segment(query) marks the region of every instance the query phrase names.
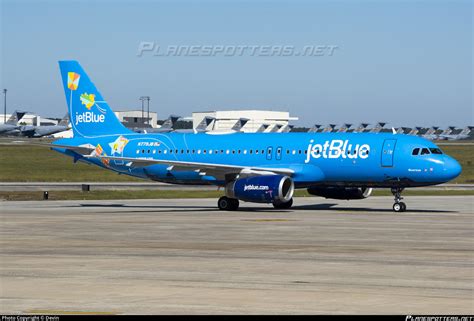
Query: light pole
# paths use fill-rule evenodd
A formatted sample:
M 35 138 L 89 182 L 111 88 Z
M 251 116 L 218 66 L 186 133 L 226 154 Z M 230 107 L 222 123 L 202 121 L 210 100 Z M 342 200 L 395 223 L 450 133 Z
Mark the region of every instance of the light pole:
M 4 123 L 6 123 L 6 101 L 7 89 L 3 89 L 4 99 Z
M 149 121 L 150 116 L 149 115 L 149 107 L 150 97 L 148 96 L 141 96 L 140 99 L 142 102 L 142 120 L 144 117 L 144 102 L 146 99 L 147 103 L 147 122 L 148 126 L 150 124 Z

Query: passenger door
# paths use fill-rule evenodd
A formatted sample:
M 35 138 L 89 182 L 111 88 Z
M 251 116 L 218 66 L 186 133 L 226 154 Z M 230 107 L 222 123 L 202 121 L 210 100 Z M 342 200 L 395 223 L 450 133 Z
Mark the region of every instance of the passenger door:
M 393 165 L 393 160 L 395 147 L 396 143 L 396 139 L 386 139 L 384 142 L 382 150 L 381 161 L 381 166 L 384 167 L 392 167 Z

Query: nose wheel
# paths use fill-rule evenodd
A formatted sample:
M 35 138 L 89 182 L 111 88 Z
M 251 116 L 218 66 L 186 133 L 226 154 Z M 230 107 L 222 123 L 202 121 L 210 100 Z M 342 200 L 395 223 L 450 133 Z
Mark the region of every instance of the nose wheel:
M 400 196 L 404 188 L 392 188 L 391 191 L 394 196 L 394 200 L 395 202 L 393 205 L 393 210 L 396 212 L 405 212 L 407 208 L 405 203 L 400 201 L 404 198 Z

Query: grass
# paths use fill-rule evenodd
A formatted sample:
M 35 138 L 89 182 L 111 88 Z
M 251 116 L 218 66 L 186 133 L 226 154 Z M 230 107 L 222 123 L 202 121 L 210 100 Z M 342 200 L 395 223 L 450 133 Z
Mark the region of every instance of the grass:
M 443 152 L 455 158 L 461 165 L 463 169 L 461 175 L 451 183 L 474 183 L 474 145 L 463 145 L 447 144 L 440 147 L 443 151 Z
M 0 181 L 3 182 L 112 182 L 143 182 L 143 180 L 124 175 L 120 175 L 114 172 L 105 170 L 98 167 L 78 162 L 74 165 L 72 158 L 62 155 L 47 148 L 35 146 L 7 145 L 0 145 Z M 474 145 L 461 145 L 449 144 L 441 146 L 445 153 L 454 157 L 460 162 L 463 168 L 462 174 L 451 183 L 474 183 Z
M 128 199 L 164 199 L 197 198 L 212 198 L 216 199 L 223 195 L 223 191 L 187 191 L 165 190 L 135 190 L 133 191 L 92 191 L 88 192 L 76 191 L 53 191 L 49 192 L 49 200 L 105 200 Z M 406 190 L 402 196 L 421 196 L 430 195 L 435 196 L 474 195 L 474 190 Z M 41 200 L 43 197 L 43 192 L 39 191 L 31 192 L 0 192 L 0 200 L 18 201 L 33 200 Z M 371 195 L 378 196 L 391 196 L 390 190 L 377 190 Z M 297 190 L 294 197 L 314 197 L 308 194 L 306 190 Z
M 143 180 L 124 175 L 120 175 L 114 172 L 80 162 L 74 164 L 72 158 L 60 154 L 45 147 L 33 146 L 14 146 L 0 145 L 0 181 L 5 182 L 143 182 Z

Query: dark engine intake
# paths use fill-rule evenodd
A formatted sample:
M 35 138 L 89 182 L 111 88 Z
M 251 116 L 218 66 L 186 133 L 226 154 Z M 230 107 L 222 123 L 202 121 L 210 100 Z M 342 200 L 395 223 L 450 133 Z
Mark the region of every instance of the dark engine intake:
M 280 202 L 288 202 L 293 197 L 294 189 L 294 185 L 293 181 L 290 177 L 281 175 L 267 175 L 263 176 L 257 176 L 245 178 L 242 178 L 230 183 L 226 187 L 226 197 L 235 198 L 244 201 L 262 203 L 271 203 L 275 201 Z
M 366 198 L 370 196 L 372 192 L 372 188 L 350 187 L 308 187 L 308 193 L 314 195 L 332 199 L 350 200 L 353 199 L 362 199 Z

